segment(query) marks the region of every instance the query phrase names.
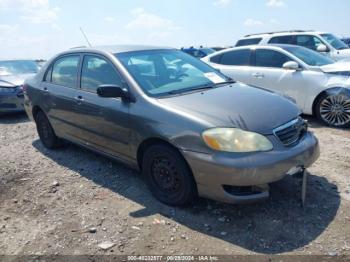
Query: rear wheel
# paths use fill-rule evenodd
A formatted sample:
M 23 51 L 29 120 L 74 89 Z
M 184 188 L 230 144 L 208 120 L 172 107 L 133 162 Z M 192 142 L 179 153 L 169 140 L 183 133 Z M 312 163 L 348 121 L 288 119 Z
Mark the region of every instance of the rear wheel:
M 350 126 L 350 97 L 346 95 L 340 94 L 333 95 L 325 94 L 318 99 L 316 106 L 316 115 L 318 119 L 327 125 L 334 127 L 342 128 Z
M 36 116 L 35 121 L 36 121 L 37 131 L 40 139 L 46 148 L 53 149 L 58 147 L 62 145 L 62 141 L 57 137 L 47 117 L 44 112 L 40 111 L 39 111 Z
M 184 159 L 177 150 L 169 146 L 160 144 L 152 146 L 144 153 L 142 169 L 152 193 L 158 200 L 166 204 L 176 206 L 186 205 L 192 201 L 196 194 L 196 188 L 194 179 L 192 173 Z

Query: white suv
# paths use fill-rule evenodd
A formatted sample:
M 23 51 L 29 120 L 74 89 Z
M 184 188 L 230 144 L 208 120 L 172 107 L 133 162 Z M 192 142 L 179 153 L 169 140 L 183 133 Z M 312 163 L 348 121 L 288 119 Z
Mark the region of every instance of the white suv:
M 324 54 L 337 61 L 345 59 L 350 59 L 350 48 L 342 41 L 331 33 L 322 32 L 318 31 L 311 31 L 293 30 L 295 31 L 271 32 L 272 33 L 253 34 L 247 35 L 241 39 L 236 43 L 236 47 L 243 46 L 251 45 L 282 44 L 286 44 L 297 45 L 305 47 Z
M 228 49 L 210 55 L 202 59 L 204 61 L 233 79 L 257 87 L 267 89 L 286 96 L 291 97 L 305 114 L 315 115 L 326 124 L 335 127 L 345 127 L 350 126 L 350 62 L 335 62 L 331 59 L 311 50 L 303 47 L 292 45 L 255 45 Z

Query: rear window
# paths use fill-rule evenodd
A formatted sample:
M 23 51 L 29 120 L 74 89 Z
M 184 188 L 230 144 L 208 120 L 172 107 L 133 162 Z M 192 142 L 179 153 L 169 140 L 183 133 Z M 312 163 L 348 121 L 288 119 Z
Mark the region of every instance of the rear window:
M 241 49 L 243 50 L 239 50 L 229 51 L 223 54 L 222 54 L 219 64 L 228 65 L 241 66 L 245 66 L 250 65 L 250 59 L 251 53 L 250 49 Z
M 77 77 L 78 68 L 80 57 L 79 55 L 73 55 L 69 56 L 66 56 L 61 58 L 57 60 L 56 61 L 53 66 L 52 72 L 51 83 L 67 87 L 74 88 L 76 87 Z
M 251 45 L 259 44 L 262 39 L 263 38 L 251 38 L 249 39 L 244 39 L 240 40 L 236 43 L 236 47 L 242 46 L 246 46 Z
M 271 38 L 269 42 L 267 43 L 272 44 L 293 44 L 293 36 L 279 36 Z

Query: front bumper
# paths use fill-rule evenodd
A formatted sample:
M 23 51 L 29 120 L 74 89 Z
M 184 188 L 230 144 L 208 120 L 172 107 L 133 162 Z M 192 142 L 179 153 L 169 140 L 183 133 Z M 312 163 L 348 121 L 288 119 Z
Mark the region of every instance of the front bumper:
M 268 184 L 279 180 L 286 176 L 289 170 L 295 167 L 309 167 L 316 161 L 320 154 L 318 140 L 311 132 L 308 132 L 300 141 L 296 146 L 290 148 L 279 145 L 276 137 L 272 136 L 269 139 L 274 140 L 275 148 L 269 152 L 264 152 L 240 154 L 219 152 L 214 154 L 207 154 L 189 151 L 182 151 L 184 156 L 192 170 L 196 182 L 199 195 L 208 198 L 228 203 L 247 203 L 265 199 L 269 196 L 268 188 Z M 240 187 L 248 187 L 253 186 L 260 193 L 248 194 L 235 194 L 228 190 L 229 186 Z
M 4 89 L 0 89 L 0 113 L 6 113 L 23 112 L 24 110 L 23 101 L 24 103 L 23 91 L 18 88 L 8 88 Z

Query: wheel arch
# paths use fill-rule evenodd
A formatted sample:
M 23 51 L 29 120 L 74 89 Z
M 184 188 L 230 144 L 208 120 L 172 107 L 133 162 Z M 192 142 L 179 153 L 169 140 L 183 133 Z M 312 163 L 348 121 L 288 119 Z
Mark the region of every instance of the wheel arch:
M 169 146 L 174 149 L 180 154 L 187 164 L 191 171 L 192 173 L 192 171 L 186 160 L 183 156 L 181 152 L 178 147 L 177 147 L 170 142 L 165 139 L 158 137 L 151 137 L 142 141 L 138 147 L 137 152 L 137 163 L 140 170 L 142 170 L 142 161 L 144 154 L 148 148 L 154 145 L 161 144 Z
M 345 93 L 346 94 L 350 97 L 350 89 L 349 89 L 342 87 L 333 87 L 326 89 L 319 93 L 315 98 L 312 105 L 312 112 L 314 116 L 316 112 L 316 106 L 320 98 L 326 94 L 329 95 L 333 95 Z
M 36 117 L 39 111 L 45 112 L 43 110 L 40 106 L 36 105 L 35 105 L 32 110 L 32 114 L 34 121 L 36 121 Z

